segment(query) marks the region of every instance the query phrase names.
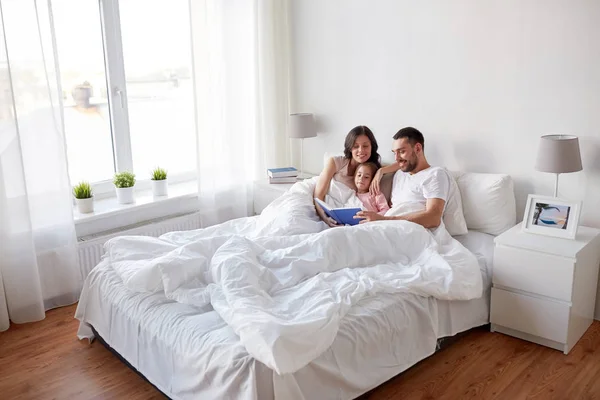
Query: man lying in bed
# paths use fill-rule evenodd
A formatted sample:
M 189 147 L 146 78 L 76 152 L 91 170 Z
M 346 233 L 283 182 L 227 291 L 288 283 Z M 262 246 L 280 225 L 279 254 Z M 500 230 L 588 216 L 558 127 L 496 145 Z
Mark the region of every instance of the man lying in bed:
M 393 208 L 401 204 L 416 203 L 425 206 L 424 210 L 410 213 L 399 216 L 384 216 L 372 211 L 360 211 L 354 218 L 363 218 L 360 223 L 381 220 L 407 220 L 421 225 L 427 228 L 435 228 L 440 225 L 450 188 L 450 176 L 443 168 L 430 166 L 424 154 L 424 137 L 420 131 L 412 127 L 406 127 L 398 131 L 393 137 L 393 145 L 392 150 L 395 156 L 396 163 L 379 169 L 373 179 L 372 187 L 375 192 L 379 192 L 379 183 L 384 174 L 395 172 L 391 200 Z

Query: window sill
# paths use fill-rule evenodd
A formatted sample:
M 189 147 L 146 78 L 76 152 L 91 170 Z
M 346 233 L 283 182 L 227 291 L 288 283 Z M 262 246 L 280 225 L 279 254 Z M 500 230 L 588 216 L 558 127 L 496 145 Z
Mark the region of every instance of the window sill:
M 74 205 L 73 212 L 77 237 L 81 238 L 103 232 L 140 224 L 146 221 L 198 211 L 197 182 L 193 180 L 168 186 L 168 196 L 153 197 L 151 189 L 136 191 L 134 195 L 135 202 L 130 204 L 118 204 L 116 196 L 94 200 L 94 213 L 80 214 Z

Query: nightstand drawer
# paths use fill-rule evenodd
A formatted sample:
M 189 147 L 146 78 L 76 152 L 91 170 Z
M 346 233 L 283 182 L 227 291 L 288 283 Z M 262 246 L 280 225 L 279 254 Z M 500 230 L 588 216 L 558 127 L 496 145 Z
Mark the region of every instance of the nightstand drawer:
M 490 318 L 491 323 L 499 325 L 526 333 L 562 343 L 566 343 L 567 339 L 567 331 L 569 324 L 569 305 L 506 291 L 500 289 L 492 288 L 492 294 Z
M 516 289 L 571 302 L 574 270 L 574 259 L 567 258 L 505 246 L 496 246 L 494 252 L 493 275 L 493 284 Z

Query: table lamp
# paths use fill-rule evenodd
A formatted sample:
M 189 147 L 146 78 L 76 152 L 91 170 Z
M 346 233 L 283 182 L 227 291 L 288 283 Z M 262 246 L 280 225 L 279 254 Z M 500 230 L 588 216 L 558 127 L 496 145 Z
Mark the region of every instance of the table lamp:
M 581 171 L 582 167 L 578 137 L 571 135 L 557 135 L 554 134 L 541 136 L 535 167 L 537 171 L 553 173 L 556 174 L 555 180 L 554 197 L 558 197 L 558 184 L 559 174 Z
M 290 115 L 290 123 L 289 138 L 297 138 L 301 139 L 301 165 L 299 179 L 305 179 L 306 177 L 303 172 L 303 140 L 306 138 L 316 137 L 317 136 L 315 120 L 312 113 L 298 113 Z

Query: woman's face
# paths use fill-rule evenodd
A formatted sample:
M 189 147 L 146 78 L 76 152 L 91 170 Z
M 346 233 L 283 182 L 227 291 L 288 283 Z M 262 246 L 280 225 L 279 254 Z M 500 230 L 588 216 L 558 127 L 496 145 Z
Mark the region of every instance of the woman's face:
M 371 143 L 369 139 L 366 135 L 360 135 L 356 139 L 352 148 L 352 158 L 358 163 L 363 163 L 369 160 L 371 156 Z

